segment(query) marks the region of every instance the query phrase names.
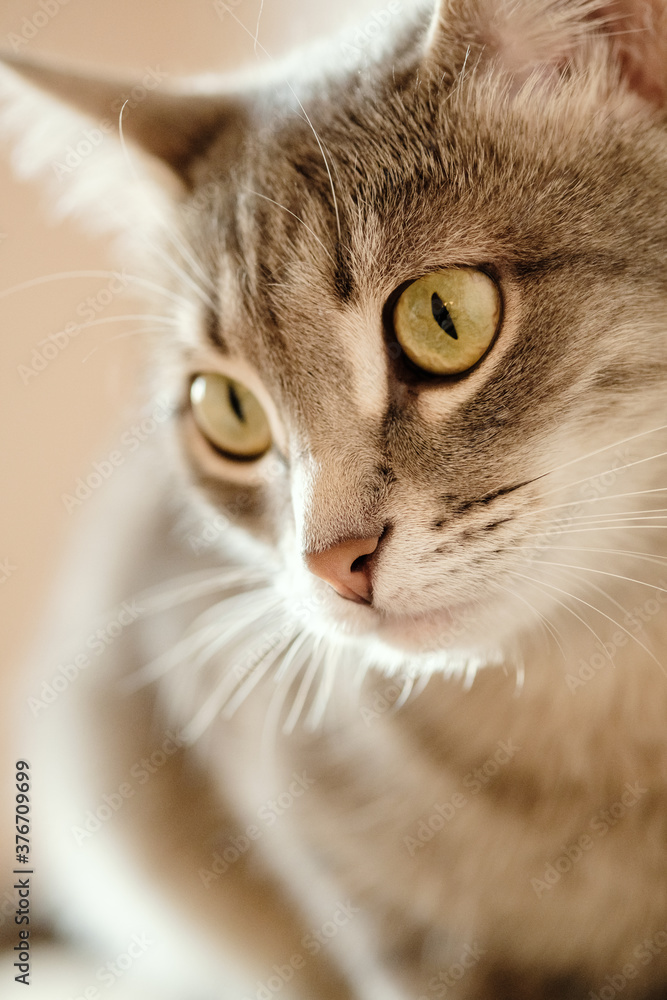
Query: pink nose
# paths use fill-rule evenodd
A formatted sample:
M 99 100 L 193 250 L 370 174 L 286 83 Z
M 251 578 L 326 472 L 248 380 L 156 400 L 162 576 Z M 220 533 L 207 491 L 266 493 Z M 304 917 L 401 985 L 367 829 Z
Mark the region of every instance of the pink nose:
M 321 552 L 305 554 L 306 563 L 310 571 L 331 585 L 340 596 L 358 603 L 371 603 L 371 591 L 370 568 L 367 560 L 363 558 L 376 550 L 380 535 L 371 538 L 346 540 Z

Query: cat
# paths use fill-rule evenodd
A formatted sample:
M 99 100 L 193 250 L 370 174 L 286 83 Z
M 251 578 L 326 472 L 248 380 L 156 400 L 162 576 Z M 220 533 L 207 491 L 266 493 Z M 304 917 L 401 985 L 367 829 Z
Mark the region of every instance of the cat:
M 149 364 L 145 443 L 82 479 L 86 523 L 54 605 L 42 678 L 25 682 L 34 726 L 34 828 L 49 831 L 40 848 L 41 898 L 54 926 L 93 955 L 88 978 L 67 981 L 77 995 L 157 996 L 178 999 L 295 997 L 353 1000 L 659 997 L 667 988 L 667 744 L 665 472 L 667 353 L 667 5 L 659 0 L 441 0 L 413 7 L 349 68 L 326 46 L 260 75 L 149 87 L 128 107 L 129 82 L 95 79 L 21 56 L 4 56 L 5 101 L 24 170 L 36 172 L 83 126 L 120 118 L 122 133 L 72 176 L 70 201 L 122 230 L 124 253 L 135 242 L 134 281 L 164 318 Z M 51 653 L 76 626 L 84 638 L 56 667 Z M 138 165 L 136 148 L 161 165 L 158 177 Z

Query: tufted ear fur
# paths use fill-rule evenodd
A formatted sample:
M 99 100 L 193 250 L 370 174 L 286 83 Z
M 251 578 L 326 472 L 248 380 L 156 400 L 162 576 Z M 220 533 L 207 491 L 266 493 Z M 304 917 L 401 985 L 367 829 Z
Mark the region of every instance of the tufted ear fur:
M 616 79 L 622 77 L 628 89 L 650 104 L 663 108 L 667 102 L 667 0 L 506 0 L 439 0 L 430 28 L 426 63 L 431 70 L 457 77 L 463 67 L 492 61 L 512 78 L 516 88 L 535 73 L 556 78 L 571 64 L 584 65 L 600 54 Z
M 118 128 L 121 109 L 123 133 L 150 154 L 162 160 L 187 183 L 190 178 L 194 161 L 203 154 L 239 113 L 238 102 L 219 94 L 193 90 L 167 91 L 161 87 L 163 75 L 159 69 L 150 70 L 139 80 L 104 79 L 58 68 L 53 65 L 6 54 L 1 60 L 32 84 L 56 97 L 94 119 L 106 121 Z
M 61 67 L 55 63 L 7 53 L 0 55 L 0 126 L 16 139 L 14 166 L 24 176 L 45 172 L 55 180 L 56 199 L 62 211 L 86 212 L 89 220 L 118 229 L 120 215 L 137 223 L 145 212 L 165 203 L 165 191 L 175 194 L 194 187 L 212 156 L 220 169 L 225 166 L 226 150 L 239 146 L 245 126 L 246 100 L 239 92 L 221 89 L 219 77 L 201 78 L 171 86 L 159 67 L 145 71 L 139 79 L 111 78 Z M 128 163 L 119 140 L 120 122 L 127 144 L 148 154 L 148 164 L 139 164 L 133 155 Z M 156 185 L 149 162 L 163 165 L 157 172 L 162 183 Z
M 631 89 L 658 106 L 664 107 L 667 102 L 667 3 L 663 0 L 619 0 L 604 7 L 613 18 L 611 39 L 613 50 L 620 64 L 624 77 Z

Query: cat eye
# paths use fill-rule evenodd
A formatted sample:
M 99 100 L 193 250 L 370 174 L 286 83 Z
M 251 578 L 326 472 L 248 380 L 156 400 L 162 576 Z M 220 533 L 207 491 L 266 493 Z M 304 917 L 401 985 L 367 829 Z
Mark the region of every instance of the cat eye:
M 236 380 L 216 372 L 197 375 L 191 384 L 190 393 L 192 413 L 200 431 L 215 448 L 226 456 L 239 460 L 257 460 L 270 449 L 272 441 L 269 423 L 265 412 L 255 395 L 245 386 Z
M 395 334 L 406 355 L 413 363 L 426 372 L 443 375 L 463 373 L 477 363 L 489 348 L 496 334 L 500 316 L 500 294 L 494 281 L 480 270 L 461 268 L 450 268 L 426 275 L 413 282 L 403 291 L 394 308 L 393 317 Z

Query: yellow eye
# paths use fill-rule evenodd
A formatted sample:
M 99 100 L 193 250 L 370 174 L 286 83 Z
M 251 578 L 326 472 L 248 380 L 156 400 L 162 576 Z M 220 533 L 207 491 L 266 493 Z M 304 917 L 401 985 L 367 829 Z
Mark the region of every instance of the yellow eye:
M 467 371 L 485 354 L 494 338 L 500 317 L 500 297 L 496 284 L 484 273 L 473 269 L 451 268 L 427 275 L 413 282 L 404 290 L 394 309 L 393 317 L 396 336 L 409 359 L 423 370 L 436 374 L 455 374 Z
M 192 383 L 190 393 L 192 412 L 200 430 L 213 446 L 229 457 L 244 460 L 258 459 L 270 448 L 272 439 L 268 420 L 262 407 L 253 393 L 238 381 L 217 373 L 199 374 Z

